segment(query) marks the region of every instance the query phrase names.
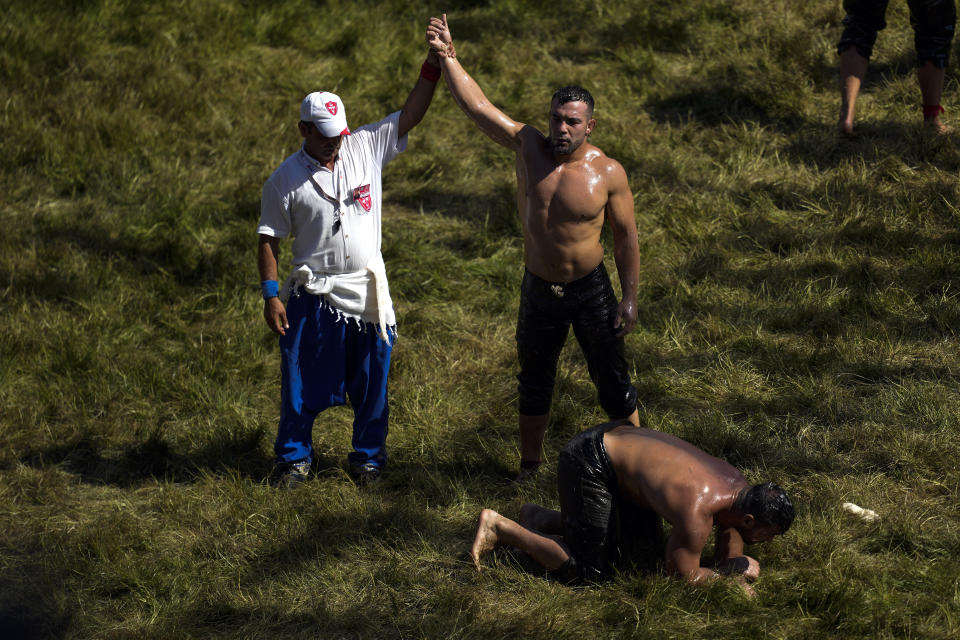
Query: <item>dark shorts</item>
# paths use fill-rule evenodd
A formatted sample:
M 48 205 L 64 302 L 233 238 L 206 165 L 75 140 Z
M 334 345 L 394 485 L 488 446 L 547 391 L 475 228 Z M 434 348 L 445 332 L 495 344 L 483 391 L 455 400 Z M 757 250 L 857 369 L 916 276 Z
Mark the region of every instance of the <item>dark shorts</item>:
M 930 61 L 940 68 L 944 68 L 947 63 L 956 20 L 955 0 L 908 0 L 918 65 Z M 844 29 L 837 50 L 841 53 L 851 47 L 855 47 L 860 55 L 869 59 L 879 31 L 886 27 L 885 14 L 889 0 L 844 0 L 843 5 L 847 15 L 843 21 Z
M 557 362 L 571 326 L 585 356 L 590 376 L 597 389 L 600 404 L 611 419 L 629 417 L 636 408 L 637 390 L 631 385 L 624 353 L 624 340 L 616 336 L 615 322 L 618 304 L 603 262 L 590 273 L 570 283 L 550 283 L 527 271 L 522 282 L 516 337 L 521 370 L 518 376 L 519 410 L 520 414 L 533 416 L 546 414 L 550 408 L 555 383 Z
M 564 540 L 570 552 L 570 559 L 551 575 L 565 582 L 598 582 L 611 576 L 615 570 L 651 570 L 661 562 L 663 553 L 663 532 L 661 519 L 653 510 L 636 506 L 620 496 L 616 477 L 603 443 L 604 432 L 619 425 L 615 423 L 595 427 L 581 433 L 569 441 L 560 452 L 557 471 L 560 508 L 564 524 Z

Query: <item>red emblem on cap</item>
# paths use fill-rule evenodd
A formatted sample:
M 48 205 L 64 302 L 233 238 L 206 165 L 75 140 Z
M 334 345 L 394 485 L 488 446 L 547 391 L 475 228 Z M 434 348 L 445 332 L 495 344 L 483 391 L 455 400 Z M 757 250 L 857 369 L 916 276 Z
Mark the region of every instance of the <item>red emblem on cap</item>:
M 326 108 L 331 115 L 336 115 L 338 109 L 336 101 L 330 101 L 325 103 Z

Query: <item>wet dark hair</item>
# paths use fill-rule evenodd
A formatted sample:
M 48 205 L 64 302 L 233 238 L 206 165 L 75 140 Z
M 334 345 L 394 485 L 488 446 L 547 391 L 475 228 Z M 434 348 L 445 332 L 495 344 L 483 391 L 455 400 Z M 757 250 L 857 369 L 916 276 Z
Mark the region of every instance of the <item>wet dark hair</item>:
M 577 85 L 573 85 L 557 89 L 553 95 L 552 99 L 557 101 L 560 105 L 570 102 L 582 101 L 587 104 L 590 116 L 592 116 L 594 109 L 594 99 L 590 92 L 584 88 Z
M 754 516 L 758 523 L 776 526 L 781 534 L 787 532 L 795 517 L 794 507 L 783 489 L 772 482 L 754 485 L 737 496 L 735 507 L 741 511 Z

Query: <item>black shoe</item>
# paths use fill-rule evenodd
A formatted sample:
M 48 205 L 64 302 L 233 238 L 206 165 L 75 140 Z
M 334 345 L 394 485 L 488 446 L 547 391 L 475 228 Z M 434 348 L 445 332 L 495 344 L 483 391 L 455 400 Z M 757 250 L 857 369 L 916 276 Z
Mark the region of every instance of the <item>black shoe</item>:
M 311 466 L 310 462 L 306 460 L 296 461 L 297 462 L 285 463 L 278 466 L 278 472 L 272 483 L 274 487 L 285 489 L 292 489 L 304 483 L 308 480 Z
M 380 481 L 381 477 L 381 469 L 372 462 L 367 462 L 363 463 L 350 463 L 350 475 L 358 484 L 362 486 L 374 484 Z

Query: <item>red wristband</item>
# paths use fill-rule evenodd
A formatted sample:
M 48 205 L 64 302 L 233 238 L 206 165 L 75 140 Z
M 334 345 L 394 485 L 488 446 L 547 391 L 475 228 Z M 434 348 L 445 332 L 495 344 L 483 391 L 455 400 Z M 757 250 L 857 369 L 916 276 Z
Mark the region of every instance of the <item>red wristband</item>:
M 924 119 L 930 119 L 938 116 L 946 110 L 942 106 L 938 104 L 939 105 L 923 105 L 923 115 Z
M 432 82 L 437 82 L 441 76 L 441 68 L 426 61 L 421 65 L 420 77 Z

